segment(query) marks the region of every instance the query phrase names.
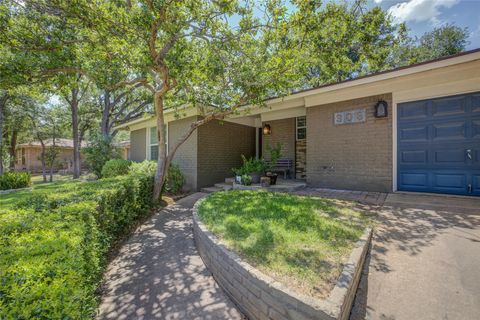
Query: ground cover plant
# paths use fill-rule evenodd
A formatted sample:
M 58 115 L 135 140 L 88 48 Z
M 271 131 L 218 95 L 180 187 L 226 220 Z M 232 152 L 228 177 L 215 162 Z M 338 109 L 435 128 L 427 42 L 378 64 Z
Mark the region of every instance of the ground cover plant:
M 138 220 L 147 215 L 152 209 L 153 176 L 145 175 L 128 175 L 95 181 L 63 181 L 38 185 L 31 191 L 22 191 L 0 196 L 0 319 L 89 319 L 94 317 L 97 305 L 96 294 L 109 250 L 114 243 L 128 233 Z
M 199 215 L 207 227 L 228 247 L 235 251 L 248 262 L 267 274 L 302 293 L 321 298 L 326 297 L 333 287 L 354 244 L 363 233 L 365 228 L 369 223 L 369 219 L 358 210 L 353 202 L 298 196 L 280 193 L 236 190 L 211 194 L 200 206 Z

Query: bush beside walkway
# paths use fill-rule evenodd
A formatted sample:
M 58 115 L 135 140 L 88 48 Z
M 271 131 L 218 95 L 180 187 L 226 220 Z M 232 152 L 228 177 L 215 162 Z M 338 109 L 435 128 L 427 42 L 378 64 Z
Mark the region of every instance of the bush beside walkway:
M 95 315 L 97 304 L 96 293 L 104 269 L 108 251 L 116 241 L 126 234 L 137 221 L 148 214 L 152 206 L 153 177 L 148 175 L 128 175 L 115 178 L 88 182 L 74 181 L 53 183 L 37 186 L 31 191 L 24 191 L 1 196 L 0 204 L 0 319 L 88 319 Z

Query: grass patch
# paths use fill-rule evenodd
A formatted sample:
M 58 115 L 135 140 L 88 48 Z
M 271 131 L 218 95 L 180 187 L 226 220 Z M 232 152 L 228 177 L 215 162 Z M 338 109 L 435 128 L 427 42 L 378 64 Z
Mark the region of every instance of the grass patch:
M 354 244 L 359 238 L 370 221 L 355 206 L 353 202 L 291 195 L 287 194 L 252 191 L 230 191 L 215 193 L 209 196 L 199 208 L 199 215 L 207 227 L 226 245 L 238 253 L 248 262 L 267 274 L 305 294 L 321 298 L 326 297 L 334 285 L 342 269 L 343 264 L 349 256 Z
M 71 180 L 35 185 L 32 191 L 25 190 L 0 196 L 0 319 L 90 319 L 94 317 L 97 306 L 96 291 L 99 285 L 110 248 L 132 228 L 138 220 L 147 215 L 152 207 L 153 177 L 128 175 L 120 177 L 87 182 Z

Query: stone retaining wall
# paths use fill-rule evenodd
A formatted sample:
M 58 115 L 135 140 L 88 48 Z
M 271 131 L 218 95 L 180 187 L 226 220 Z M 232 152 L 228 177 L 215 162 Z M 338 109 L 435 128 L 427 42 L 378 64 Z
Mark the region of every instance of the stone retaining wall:
M 287 320 L 287 319 L 304 320 L 321 319 L 319 320 L 348 319 L 368 248 L 372 232 L 370 228 L 366 229 L 364 234 L 357 243 L 334 288 L 327 299 L 322 300 L 313 298 L 294 292 L 282 284 L 265 275 L 247 263 L 241 260 L 239 256 L 229 250 L 219 242 L 217 238 L 207 229 L 200 220 L 197 211 L 199 205 L 203 198 L 195 204 L 193 212 L 193 228 L 196 245 L 202 259 L 217 282 L 237 305 L 246 316 L 253 320 L 262 319 Z

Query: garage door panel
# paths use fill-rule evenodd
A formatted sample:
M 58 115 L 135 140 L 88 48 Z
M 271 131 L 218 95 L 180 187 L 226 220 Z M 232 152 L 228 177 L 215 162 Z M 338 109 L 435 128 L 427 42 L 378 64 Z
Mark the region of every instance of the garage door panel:
M 397 178 L 399 190 L 445 193 L 469 195 L 480 195 L 480 93 L 398 104 L 397 114 L 403 115 L 397 119 Z
M 472 138 L 480 138 L 480 120 L 472 120 Z
M 445 98 L 432 101 L 432 116 L 435 117 L 449 116 L 456 115 L 460 115 L 465 114 L 466 110 L 465 109 L 465 97 L 454 97 L 452 98 Z
M 401 185 L 412 190 L 420 189 L 424 189 L 428 188 L 428 173 L 424 172 L 411 172 L 405 171 L 407 172 L 402 172 L 399 177 L 399 181 Z
M 473 94 L 471 97 L 472 112 L 475 113 L 480 113 L 480 94 Z
M 446 150 L 439 150 L 433 151 L 434 153 L 434 164 L 443 165 L 462 165 L 466 163 L 466 159 L 465 150 L 463 149 L 448 149 Z
M 465 189 L 467 184 L 467 175 L 459 173 L 441 173 L 435 172 L 432 173 L 433 177 L 433 183 L 432 187 L 439 189 L 448 189 L 446 190 L 456 189 L 463 192 L 463 189 Z
M 465 121 L 459 122 L 450 122 L 439 124 L 433 125 L 433 134 L 432 138 L 434 142 L 442 140 L 442 141 L 455 140 L 462 140 L 466 138 L 466 125 Z
M 426 102 L 413 102 L 406 106 L 400 110 L 399 115 L 399 119 L 410 120 L 427 119 L 428 117 L 428 107 Z
M 405 150 L 407 151 L 402 151 L 401 158 L 401 162 L 404 164 L 426 164 L 428 159 L 427 157 L 428 153 L 424 150 Z
M 401 129 L 399 137 L 400 137 L 400 142 L 413 142 L 415 141 L 420 142 L 424 142 L 428 141 L 428 126 L 424 125 L 420 125 L 422 126 L 417 126 L 406 128 Z
M 472 193 L 475 195 L 480 195 L 480 173 L 478 174 L 474 174 L 472 177 Z

